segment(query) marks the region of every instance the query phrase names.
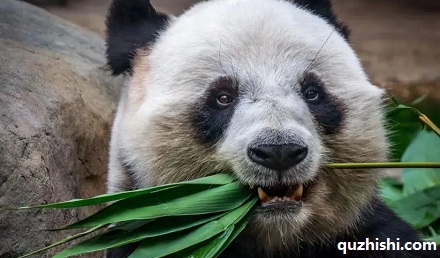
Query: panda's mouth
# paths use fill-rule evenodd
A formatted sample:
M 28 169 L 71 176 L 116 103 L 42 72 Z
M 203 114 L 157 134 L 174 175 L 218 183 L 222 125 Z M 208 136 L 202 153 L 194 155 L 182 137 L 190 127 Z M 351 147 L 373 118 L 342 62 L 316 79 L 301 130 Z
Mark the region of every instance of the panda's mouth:
M 283 185 L 272 187 L 258 187 L 257 189 L 259 198 L 261 201 L 261 206 L 264 207 L 281 204 L 284 203 L 289 204 L 293 204 L 291 203 L 297 204 L 301 203 L 303 198 L 304 192 L 304 187 L 301 183 L 293 186 L 281 186 Z

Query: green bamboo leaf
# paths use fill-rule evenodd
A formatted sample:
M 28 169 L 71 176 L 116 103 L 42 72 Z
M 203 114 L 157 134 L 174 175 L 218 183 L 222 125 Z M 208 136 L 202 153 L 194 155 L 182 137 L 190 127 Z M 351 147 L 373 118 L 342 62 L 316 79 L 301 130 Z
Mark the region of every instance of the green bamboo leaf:
M 225 234 L 226 232 L 215 239 L 212 242 L 201 247 L 195 251 L 190 255 L 186 256 L 189 258 L 211 258 L 218 257 L 232 242 L 242 231 L 248 223 L 249 219 L 249 212 L 238 218 L 234 223 L 234 228 L 232 228 L 230 233 Z M 254 206 L 257 201 L 256 197 L 250 204 L 251 207 Z M 184 255 L 179 257 L 185 257 Z
M 112 225 L 108 228 L 106 232 L 115 231 L 131 231 L 137 228 L 147 225 L 147 224 L 157 220 L 158 219 L 149 219 L 147 220 L 130 220 L 132 221 L 121 222 L 117 224 Z
M 236 180 L 234 177 L 228 174 L 215 174 L 217 175 L 210 176 L 189 181 L 182 182 L 164 185 L 148 188 L 130 191 L 99 195 L 88 199 L 75 199 L 63 202 L 55 203 L 33 206 L 26 207 L 22 207 L 15 209 L 8 209 L 8 210 L 44 208 L 73 208 L 93 205 L 105 203 L 135 197 L 140 195 L 149 194 L 165 190 L 179 191 L 180 190 L 175 188 L 186 185 L 208 185 L 217 186 L 231 183 Z
M 243 187 L 237 182 L 232 183 L 201 191 L 200 186 L 195 185 L 183 192 L 177 191 L 168 191 L 158 192 L 150 196 L 138 196 L 116 202 L 85 219 L 69 226 L 65 229 L 84 227 L 89 227 L 102 224 L 114 223 L 131 220 L 149 219 L 168 216 L 195 215 L 205 214 L 225 211 L 239 207 L 251 195 L 251 191 Z
M 83 232 L 79 233 L 66 238 L 62 240 L 52 244 L 48 246 L 32 252 L 28 254 L 19 257 L 19 258 L 23 258 L 40 253 L 53 248 L 60 245 L 70 242 L 74 240 L 88 235 L 108 225 L 100 225 Z
M 430 237 L 426 239 L 426 241 L 431 242 L 436 242 L 439 246 L 440 244 L 440 235 L 435 235 L 437 236 Z
M 425 227 L 429 225 L 435 221 L 440 218 L 440 185 L 436 185 L 436 186 L 424 189 L 404 197 L 396 201 L 389 203 L 390 208 L 394 210 L 399 216 L 412 225 L 417 228 L 421 228 Z
M 401 105 L 397 105 L 396 109 L 403 110 L 410 112 L 410 111 L 417 115 L 420 121 L 431 130 L 435 132 L 439 137 L 440 135 L 440 128 L 426 115 L 421 112 L 417 109 L 416 108 L 407 106 L 400 104 Z M 436 109 L 435 114 L 437 114 L 438 113 Z
M 226 249 L 232 242 L 244 229 L 248 223 L 249 219 L 249 216 L 247 216 L 247 217 L 236 223 L 233 231 L 221 248 L 216 254 L 214 257 L 217 257 L 226 250 Z
M 138 242 L 145 239 L 164 235 L 176 232 L 204 224 L 219 218 L 226 214 L 222 213 L 220 214 L 214 214 L 194 216 L 167 217 L 165 218 L 156 219 L 155 222 L 150 224 L 144 221 L 137 221 L 126 223 L 121 226 L 117 226 L 108 230 L 108 231 L 69 248 L 52 257 L 57 258 L 67 257 L 105 250 L 118 247 L 132 243 Z
M 386 203 L 388 204 L 398 200 L 404 197 L 402 189 L 403 188 L 402 184 L 396 181 L 395 179 L 391 178 L 384 178 L 380 183 L 380 187 L 381 195 L 385 202 Z
M 231 233 L 223 236 L 225 239 L 217 239 L 220 241 L 216 241 L 218 245 L 211 249 L 214 252 L 210 252 L 205 248 L 203 248 L 197 252 L 195 257 L 205 258 L 206 257 L 212 257 L 214 258 L 220 256 L 233 241 L 244 229 L 249 221 L 250 213 L 250 209 L 257 203 L 258 199 L 254 198 L 253 200 L 249 201 L 248 211 L 238 218 L 234 223 L 234 227 Z M 193 255 L 189 257 L 194 257 Z
M 209 256 L 213 249 L 217 250 L 215 252 L 219 251 L 219 246 L 221 247 L 227 240 L 232 233 L 235 226 L 231 224 L 224 232 L 207 240 L 194 245 L 175 253 L 171 254 L 166 257 L 171 258 L 202 258 L 215 257 L 213 256 Z
M 174 254 L 170 255 L 170 257 L 180 258 L 184 257 L 189 258 L 203 258 L 216 257 L 222 253 L 232 242 L 245 227 L 247 225 L 249 218 L 249 212 L 243 217 L 241 217 L 234 222 L 234 226 L 232 229 L 232 225 L 224 232 L 220 235 L 204 242 L 198 244 L 190 247 Z M 255 197 L 249 205 L 252 206 L 258 201 Z
M 224 251 L 232 242 L 245 228 L 249 220 L 249 216 L 247 216 L 236 223 L 235 223 L 233 228 L 231 232 L 228 231 L 232 228 L 232 225 L 225 231 L 221 235 L 214 238 L 201 243 L 197 245 L 192 246 L 180 252 L 172 254 L 168 257 L 173 258 L 183 258 L 181 257 L 190 258 L 205 258 L 210 257 L 214 258 L 220 256 Z
M 440 162 L 440 138 L 433 132 L 422 130 L 416 136 L 406 150 L 402 158 L 402 162 L 411 162 L 415 161 L 422 162 L 428 161 L 433 162 Z M 418 169 L 413 169 L 405 168 L 402 173 L 403 191 L 405 195 L 413 194 L 418 191 L 438 185 L 440 185 L 440 169 L 428 168 L 422 170 Z
M 217 220 L 208 223 L 193 230 L 177 232 L 177 233 L 142 241 L 133 254 L 128 257 L 130 258 L 157 258 L 166 256 L 180 251 L 209 239 L 216 235 L 217 235 L 224 231 L 231 225 L 238 221 L 246 215 L 255 203 L 255 199 L 252 199 L 236 209 L 229 212 L 225 215 Z
M 174 257 L 199 258 L 211 258 L 215 257 L 218 252 L 220 252 L 221 249 L 233 232 L 235 227 L 234 225 L 230 225 L 223 233 L 209 241 L 208 243 L 203 243 L 205 244 L 196 250 L 191 252 L 191 254 L 187 255 L 181 254 L 183 255 L 176 256 Z

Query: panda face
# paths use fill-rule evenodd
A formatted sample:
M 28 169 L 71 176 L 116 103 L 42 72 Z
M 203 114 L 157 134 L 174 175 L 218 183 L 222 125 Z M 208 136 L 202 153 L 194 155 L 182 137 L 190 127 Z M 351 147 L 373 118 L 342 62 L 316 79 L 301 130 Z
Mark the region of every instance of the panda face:
M 346 162 L 377 161 L 386 159 L 386 143 L 380 108 L 382 91 L 369 83 L 354 53 L 342 35 L 324 19 L 287 1 L 269 0 L 227 0 L 203 2 L 179 17 L 171 19 L 148 53 L 140 52 L 135 61 L 127 105 L 139 104 L 125 113 L 121 123 L 120 145 L 126 161 L 130 163 L 140 187 L 190 179 L 207 175 L 215 171 L 232 173 L 244 184 L 254 189 L 262 201 L 255 211 L 247 231 L 274 249 L 304 241 L 325 240 L 338 232 L 346 231 L 355 224 L 358 215 L 374 192 L 379 173 L 375 171 L 344 171 L 330 170 L 325 167 L 326 162 Z M 136 91 L 140 97 L 131 97 Z

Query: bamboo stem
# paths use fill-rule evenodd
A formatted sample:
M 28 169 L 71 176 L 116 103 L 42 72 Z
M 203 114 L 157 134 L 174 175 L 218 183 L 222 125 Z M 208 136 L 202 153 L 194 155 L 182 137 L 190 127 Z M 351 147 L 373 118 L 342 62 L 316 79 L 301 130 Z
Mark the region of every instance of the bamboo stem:
M 425 115 L 419 112 L 419 118 L 423 123 L 429 127 L 439 136 L 440 136 L 440 128 L 436 125 Z
M 64 244 L 79 238 L 83 237 L 109 225 L 98 225 L 84 232 L 76 234 L 68 237 L 62 240 L 52 244 L 46 247 L 40 249 L 19 257 L 19 258 L 23 258 L 31 256 L 53 248 L 62 244 Z
M 377 168 L 440 168 L 440 163 L 432 162 L 373 162 L 369 163 L 331 163 L 327 164 L 327 167 L 335 169 L 354 169 Z

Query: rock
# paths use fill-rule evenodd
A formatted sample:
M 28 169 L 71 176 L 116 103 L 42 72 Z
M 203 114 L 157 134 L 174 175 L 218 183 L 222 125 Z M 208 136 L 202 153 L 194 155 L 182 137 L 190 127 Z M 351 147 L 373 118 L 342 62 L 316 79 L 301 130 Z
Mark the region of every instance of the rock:
M 120 79 L 112 79 L 105 70 L 104 55 L 105 48 L 103 40 L 98 36 L 36 7 L 23 2 L 12 0 L 0 0 L 0 7 L 0 207 L 15 207 L 67 200 L 75 198 L 86 198 L 106 192 L 105 185 L 110 125 L 117 101 Z M 48 232 L 43 230 L 59 228 L 95 212 L 98 207 L 75 210 L 27 211 L 0 211 L 0 258 L 14 257 L 47 245 L 75 232 Z M 36 257 L 50 257 L 43 254 Z M 55 251 L 51 251 L 47 255 L 53 255 Z

